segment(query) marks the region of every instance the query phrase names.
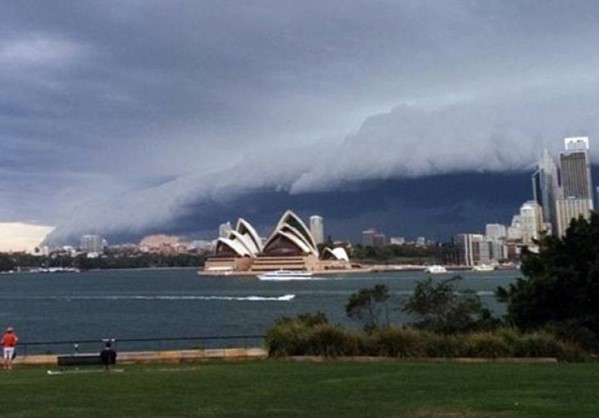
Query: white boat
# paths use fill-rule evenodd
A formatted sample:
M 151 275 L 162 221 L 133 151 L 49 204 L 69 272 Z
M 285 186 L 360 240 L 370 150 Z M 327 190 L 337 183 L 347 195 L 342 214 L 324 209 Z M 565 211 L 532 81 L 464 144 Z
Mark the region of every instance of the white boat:
M 490 272 L 495 270 L 495 267 L 491 265 L 485 264 L 479 264 L 481 265 L 477 265 L 473 266 L 472 271 L 479 272 Z
M 80 269 L 73 267 L 50 267 L 48 268 L 36 268 L 29 271 L 32 273 L 79 273 Z
M 290 270 L 284 270 L 279 270 L 267 272 L 257 275 L 257 278 L 261 280 L 303 280 L 311 278 L 313 275 L 310 271 Z
M 439 265 L 433 265 L 426 267 L 424 271 L 427 273 L 432 274 L 440 274 L 447 273 L 447 269 L 443 266 Z

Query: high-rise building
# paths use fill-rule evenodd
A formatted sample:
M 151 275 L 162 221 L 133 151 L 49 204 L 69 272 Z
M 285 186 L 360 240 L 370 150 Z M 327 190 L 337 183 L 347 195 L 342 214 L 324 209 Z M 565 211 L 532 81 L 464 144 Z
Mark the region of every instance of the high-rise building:
M 558 180 L 558 170 L 556 164 L 549 154 L 547 150 L 545 150 L 537 165 L 537 169 L 532 176 L 532 180 L 534 200 L 543 208 L 543 221 L 549 226 L 545 228 L 549 233 L 555 233 L 557 229 L 556 201 L 558 197 L 558 191 L 559 187 Z
M 375 236 L 379 233 L 374 229 L 368 229 L 363 231 L 362 232 L 362 245 L 365 246 L 374 246 L 375 242 Z
M 382 247 L 386 245 L 387 243 L 387 239 L 385 234 L 383 233 L 378 233 L 374 235 L 374 246 L 377 247 Z
M 589 199 L 591 202 L 591 210 L 593 209 L 592 202 L 592 185 L 589 154 L 589 141 L 585 136 L 580 138 L 566 138 L 565 143 L 566 151 L 560 154 L 560 165 L 562 190 L 564 199 Z
M 487 224 L 485 230 L 485 237 L 490 240 L 497 240 L 504 239 L 507 235 L 507 229 L 505 225 L 499 224 Z
M 106 242 L 101 236 L 97 235 L 83 235 L 80 241 L 82 250 L 89 253 L 103 253 Z
M 534 240 L 538 240 L 541 236 L 541 234 L 544 230 L 543 215 L 542 207 L 535 201 L 526 201 L 521 207 L 519 216 L 522 235 L 522 243 L 528 245 L 534 245 Z
M 310 231 L 315 240 L 316 244 L 320 244 L 324 243 L 324 230 L 323 217 L 316 215 L 312 215 L 309 220 L 310 227 Z
M 219 227 L 219 238 L 228 238 L 232 230 L 232 227 L 230 222 L 228 220 L 228 222 L 220 224 Z
M 459 263 L 468 266 L 473 266 L 481 262 L 481 247 L 480 242 L 484 242 L 484 236 L 481 234 L 459 234 L 454 237 L 454 243 L 458 249 Z M 485 258 L 488 258 L 488 251 L 483 250 Z
M 558 196 L 556 200 L 556 214 L 557 232 L 559 236 L 563 236 L 572 218 L 576 218 L 582 216 L 588 219 L 591 212 L 594 208 L 589 152 L 589 139 L 586 137 L 575 137 L 573 138 L 565 138 L 565 151 L 560 154 L 560 173 L 561 185 Z
M 522 238 L 522 229 L 521 220 L 519 215 L 514 215 L 511 223 L 509 227 L 508 225 L 507 232 L 507 237 L 505 237 L 509 240 L 516 241 L 520 241 Z

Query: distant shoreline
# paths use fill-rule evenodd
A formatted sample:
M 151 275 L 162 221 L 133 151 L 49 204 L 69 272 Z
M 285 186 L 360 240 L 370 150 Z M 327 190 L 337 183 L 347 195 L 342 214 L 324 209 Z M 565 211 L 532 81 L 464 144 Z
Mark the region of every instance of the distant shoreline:
M 97 269 L 81 270 L 78 272 L 59 271 L 55 272 L 38 272 L 29 270 L 17 271 L 4 271 L 0 272 L 0 274 L 9 275 L 25 274 L 40 275 L 72 274 L 89 273 L 98 272 L 121 271 L 143 271 L 166 270 L 200 270 L 203 266 L 183 266 L 181 267 L 143 267 L 121 268 Z

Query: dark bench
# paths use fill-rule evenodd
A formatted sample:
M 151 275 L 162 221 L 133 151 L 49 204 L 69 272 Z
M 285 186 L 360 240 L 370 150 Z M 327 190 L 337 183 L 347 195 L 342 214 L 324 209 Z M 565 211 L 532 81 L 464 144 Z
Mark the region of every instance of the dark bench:
M 57 362 L 58 366 L 72 366 L 95 365 L 101 365 L 103 364 L 101 356 L 98 354 L 74 354 L 72 355 L 61 355 L 57 357 Z

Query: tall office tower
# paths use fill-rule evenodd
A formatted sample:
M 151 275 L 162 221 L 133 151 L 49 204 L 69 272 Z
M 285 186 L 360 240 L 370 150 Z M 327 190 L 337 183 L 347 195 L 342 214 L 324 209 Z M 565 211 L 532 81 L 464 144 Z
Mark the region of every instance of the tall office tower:
M 484 241 L 484 236 L 479 234 L 459 234 L 454 237 L 454 241 L 459 253 L 459 263 L 468 266 L 473 266 L 481 262 L 480 252 L 481 246 L 479 243 Z M 487 258 L 488 256 L 488 252 L 484 251 Z
M 375 236 L 379 233 L 374 229 L 368 229 L 363 231 L 362 232 L 362 245 L 365 246 L 374 246 L 375 244 Z
M 232 227 L 230 222 L 229 221 L 225 223 L 219 225 L 219 238 L 228 238 L 232 230 Z
M 537 165 L 537 169 L 532 176 L 532 180 L 534 200 L 543 208 L 543 219 L 544 223 L 548 224 L 550 228 L 546 228 L 550 234 L 555 234 L 557 230 L 556 201 L 558 194 L 558 170 L 554 161 L 550 156 L 547 150 L 545 150 Z
M 574 138 L 565 138 L 565 151 L 560 154 L 560 167 L 561 187 L 559 191 L 559 195 L 556 201 L 557 229 L 559 236 L 563 236 L 567 229 L 572 218 L 576 218 L 582 216 L 588 219 L 592 210 L 594 209 L 593 199 L 589 152 L 589 139 L 586 137 L 576 137 Z
M 81 249 L 89 253 L 103 253 L 106 241 L 102 237 L 98 235 L 85 235 L 81 237 Z
M 543 211 L 541 206 L 535 201 L 528 201 L 521 206 L 519 215 L 521 231 L 522 231 L 522 243 L 530 245 L 535 243 L 533 240 L 538 240 L 544 230 L 543 217 Z
M 519 215 L 514 215 L 511 223 L 509 227 L 508 225 L 507 232 L 507 239 L 510 240 L 514 241 L 518 241 L 522 239 L 522 229 L 521 220 Z
M 485 237 L 490 240 L 494 241 L 504 239 L 507 235 L 507 229 L 505 225 L 499 224 L 487 224 L 485 230 Z
M 309 220 L 310 226 L 310 231 L 317 245 L 318 244 L 324 243 L 324 230 L 323 217 L 316 215 L 312 215 Z
M 383 233 L 376 233 L 374 236 L 374 246 L 377 247 L 382 247 L 386 245 L 387 243 L 387 239 L 385 234 Z

